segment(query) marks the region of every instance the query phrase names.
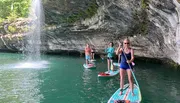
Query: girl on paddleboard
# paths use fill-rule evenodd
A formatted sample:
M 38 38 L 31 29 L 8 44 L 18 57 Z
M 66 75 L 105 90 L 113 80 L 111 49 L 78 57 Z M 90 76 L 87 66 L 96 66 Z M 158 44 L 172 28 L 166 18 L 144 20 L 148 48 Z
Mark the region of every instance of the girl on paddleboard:
M 130 88 L 132 93 L 132 95 L 134 95 L 133 88 L 133 81 L 132 74 L 130 69 L 132 68 L 132 63 L 134 60 L 134 51 L 130 46 L 130 40 L 126 38 L 125 40 L 124 38 L 123 44 L 123 48 L 120 47 L 120 45 L 116 51 L 117 56 L 118 55 L 121 54 L 120 70 L 120 89 L 121 87 L 120 91 L 120 95 L 122 95 L 123 89 L 122 89 L 124 85 L 124 83 L 125 73 L 127 72 L 129 84 L 130 84 Z
M 85 55 L 86 65 L 88 65 L 91 58 L 91 49 L 89 45 L 90 44 L 86 44 L 85 51 Z
M 107 52 L 107 62 L 108 66 L 107 64 L 108 68 L 108 71 L 110 71 L 110 66 L 112 71 L 113 69 L 114 71 L 114 67 L 112 63 L 113 63 L 113 61 L 115 49 L 113 46 L 114 45 L 113 42 L 110 42 L 108 46 L 110 46 L 106 49 L 105 50 L 106 54 Z

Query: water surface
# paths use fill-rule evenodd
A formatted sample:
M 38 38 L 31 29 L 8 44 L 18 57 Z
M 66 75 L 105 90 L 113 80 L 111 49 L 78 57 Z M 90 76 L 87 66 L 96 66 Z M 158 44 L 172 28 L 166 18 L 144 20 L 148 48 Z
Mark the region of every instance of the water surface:
M 44 55 L 41 57 L 41 61 L 30 62 L 25 61 L 22 54 L 0 53 L 0 89 L 0 102 L 5 103 L 106 103 L 111 96 L 119 87 L 119 75 L 113 78 L 105 79 L 100 79 L 96 76 L 99 72 L 106 71 L 106 61 L 103 61 L 100 59 L 97 60 L 97 68 L 92 70 L 84 69 L 82 65 L 84 62 L 84 58 L 80 57 L 53 55 Z M 163 65 L 150 63 L 146 63 L 142 61 L 136 61 L 135 71 L 136 77 L 139 83 L 141 89 L 142 95 L 143 103 L 180 103 L 180 71 L 173 68 L 169 68 Z

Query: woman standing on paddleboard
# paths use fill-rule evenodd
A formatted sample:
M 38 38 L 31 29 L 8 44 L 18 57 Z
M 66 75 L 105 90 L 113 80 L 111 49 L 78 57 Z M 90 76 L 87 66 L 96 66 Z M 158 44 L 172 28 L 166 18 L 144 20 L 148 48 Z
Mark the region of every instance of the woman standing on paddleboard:
M 134 51 L 130 46 L 130 40 L 126 38 L 125 40 L 124 38 L 123 44 L 123 48 L 120 48 L 120 45 L 116 51 L 117 56 L 118 55 L 121 54 L 120 70 L 120 89 L 121 87 L 120 91 L 120 95 L 122 95 L 123 91 L 124 81 L 126 71 L 127 73 L 129 82 L 131 91 L 132 93 L 132 95 L 134 95 L 133 88 L 133 81 L 132 74 L 130 69 L 132 68 L 132 64 L 131 64 L 134 60 Z
M 112 65 L 113 61 L 115 50 L 113 46 L 113 42 L 111 42 L 110 41 L 109 46 L 106 50 L 105 48 L 105 52 L 107 53 L 107 59 L 108 67 L 108 71 L 110 71 L 110 69 L 111 65 L 113 67 L 111 69 L 114 70 L 113 63 Z
M 88 43 L 87 45 L 86 43 L 85 52 L 86 65 L 88 65 L 91 58 L 91 49 Z

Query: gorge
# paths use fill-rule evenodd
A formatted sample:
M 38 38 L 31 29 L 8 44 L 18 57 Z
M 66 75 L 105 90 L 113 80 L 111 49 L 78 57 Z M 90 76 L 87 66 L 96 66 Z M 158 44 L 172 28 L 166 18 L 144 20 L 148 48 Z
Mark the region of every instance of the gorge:
M 117 47 L 118 41 L 122 41 L 125 37 L 129 37 L 132 43 L 132 46 L 135 50 L 135 54 L 139 57 L 144 57 L 162 59 L 168 59 L 173 61 L 176 63 L 180 63 L 179 56 L 180 56 L 178 44 L 179 33 L 179 18 L 180 13 L 178 0 L 113 0 L 53 0 L 43 0 L 43 5 L 45 16 L 45 24 L 41 36 L 44 36 L 41 39 L 41 51 L 48 53 L 58 53 L 64 51 L 73 51 L 82 52 L 84 48 L 86 43 L 94 44 L 98 53 L 103 53 L 104 49 L 108 42 L 113 41 Z M 19 18 L 12 22 L 7 22 L 1 23 L 2 27 L 0 30 L 1 37 L 0 42 L 0 46 L 1 50 L 14 51 L 22 51 L 22 42 L 26 31 L 20 32 L 12 32 L 7 28 L 11 26 L 16 26 L 16 28 L 21 28 L 27 25 L 27 19 L 21 19 Z

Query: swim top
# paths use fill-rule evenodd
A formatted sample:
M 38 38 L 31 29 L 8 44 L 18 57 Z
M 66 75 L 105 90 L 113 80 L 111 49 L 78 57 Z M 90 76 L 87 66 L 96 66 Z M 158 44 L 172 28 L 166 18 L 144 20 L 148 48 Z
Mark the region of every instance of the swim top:
M 128 53 L 126 54 L 124 51 L 121 56 L 120 68 L 127 70 L 126 69 L 130 69 L 130 67 L 129 66 L 131 66 L 132 69 L 132 64 L 130 63 L 130 65 L 128 65 L 127 60 L 131 60 L 131 52 Z M 127 57 L 127 60 L 126 60 L 126 57 Z M 126 57 L 125 56 L 126 56 Z
M 91 48 L 85 48 L 85 54 L 88 55 L 91 53 Z
M 105 51 L 107 54 L 108 52 L 107 57 L 113 57 L 114 55 L 115 49 L 112 47 L 108 47 Z

